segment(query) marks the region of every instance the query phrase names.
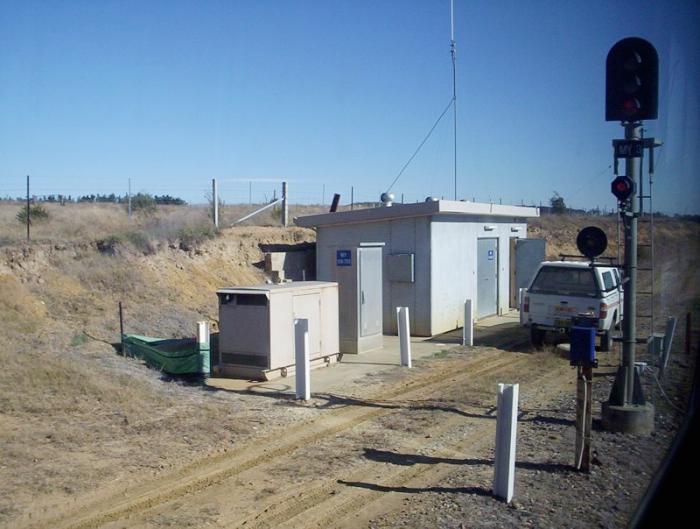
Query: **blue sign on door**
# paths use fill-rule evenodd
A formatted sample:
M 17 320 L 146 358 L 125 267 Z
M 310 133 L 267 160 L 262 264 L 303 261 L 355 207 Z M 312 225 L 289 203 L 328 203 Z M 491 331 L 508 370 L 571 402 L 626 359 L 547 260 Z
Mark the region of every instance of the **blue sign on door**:
M 337 266 L 351 266 L 352 262 L 352 257 L 351 250 L 337 250 L 336 260 Z
M 495 258 L 495 251 L 493 250 L 488 250 L 488 256 L 487 254 L 488 260 L 494 260 Z

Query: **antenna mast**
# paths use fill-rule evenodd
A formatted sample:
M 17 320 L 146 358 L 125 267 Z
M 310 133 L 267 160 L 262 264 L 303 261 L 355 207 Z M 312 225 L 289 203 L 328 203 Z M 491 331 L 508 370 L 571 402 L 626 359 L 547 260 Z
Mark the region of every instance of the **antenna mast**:
M 452 100 L 453 110 L 454 148 L 454 200 L 457 200 L 457 122 L 456 77 L 456 44 L 454 38 L 454 0 L 450 0 L 450 17 L 451 29 L 450 50 L 452 62 L 453 76 L 453 96 Z

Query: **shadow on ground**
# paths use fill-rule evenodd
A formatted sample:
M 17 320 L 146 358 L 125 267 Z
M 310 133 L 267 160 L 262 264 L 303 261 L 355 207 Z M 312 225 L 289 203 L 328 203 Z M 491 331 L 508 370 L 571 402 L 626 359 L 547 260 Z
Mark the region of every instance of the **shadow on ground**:
M 488 327 L 476 327 L 474 330 L 474 346 L 498 348 L 505 351 L 522 353 L 531 351 L 527 329 L 523 328 L 517 323 L 510 322 Z M 462 328 L 438 335 L 427 340 L 429 343 L 462 344 Z
M 443 464 L 473 466 L 493 466 L 494 461 L 486 459 L 464 459 L 439 457 L 416 454 L 407 454 L 368 448 L 365 447 L 363 457 L 372 461 L 403 466 L 412 466 L 418 464 Z M 555 463 L 547 463 L 520 461 L 515 461 L 516 468 L 554 473 L 558 473 L 574 471 L 574 466 Z
M 386 486 L 372 483 L 337 480 L 338 484 L 380 492 L 394 492 L 412 494 L 420 493 L 467 494 L 471 494 L 483 496 L 492 496 L 491 491 L 480 487 L 456 487 L 452 488 L 439 486 L 427 487 Z

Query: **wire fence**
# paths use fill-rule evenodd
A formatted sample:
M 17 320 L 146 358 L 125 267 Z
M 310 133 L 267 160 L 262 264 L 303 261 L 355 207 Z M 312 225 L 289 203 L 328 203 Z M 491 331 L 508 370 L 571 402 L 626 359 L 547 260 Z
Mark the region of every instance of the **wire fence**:
M 61 197 L 68 202 L 86 201 L 123 203 L 130 194 L 135 195 L 139 193 L 162 197 L 179 198 L 192 205 L 212 204 L 212 178 L 199 178 L 188 181 L 160 179 L 125 179 L 121 182 L 94 180 L 88 183 L 81 179 L 61 179 L 42 176 L 30 176 L 30 197 L 35 201 L 59 202 Z M 382 190 L 379 186 L 328 183 L 288 179 L 288 204 L 311 205 L 330 205 L 336 192 L 341 195 L 340 204 L 344 206 L 355 204 L 366 205 L 379 204 Z M 231 205 L 257 205 L 265 204 L 282 197 L 282 179 L 241 179 L 217 178 L 218 196 L 220 203 Z M 539 207 L 546 214 L 551 205 L 549 197 L 504 198 L 492 195 L 484 196 L 474 193 L 461 199 L 474 202 Z M 14 177 L 0 180 L 0 201 L 26 201 L 26 177 Z M 590 207 L 568 207 L 566 213 L 600 212 L 606 214 L 617 211 L 612 201 Z M 396 203 L 413 203 L 425 201 L 430 193 L 412 192 L 406 193 L 396 190 L 394 199 Z M 432 198 L 452 200 L 452 196 L 437 195 Z

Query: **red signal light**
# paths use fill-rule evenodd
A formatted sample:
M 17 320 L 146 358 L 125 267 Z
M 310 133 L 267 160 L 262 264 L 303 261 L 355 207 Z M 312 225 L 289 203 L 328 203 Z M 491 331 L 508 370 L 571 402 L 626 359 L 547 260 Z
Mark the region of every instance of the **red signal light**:
M 635 98 L 630 99 L 626 99 L 623 103 L 623 109 L 624 113 L 628 116 L 632 116 L 639 111 L 641 107 L 638 100 Z
M 617 176 L 611 184 L 611 190 L 613 194 L 618 200 L 622 202 L 626 200 L 631 196 L 634 191 L 634 183 L 629 177 L 625 176 Z

